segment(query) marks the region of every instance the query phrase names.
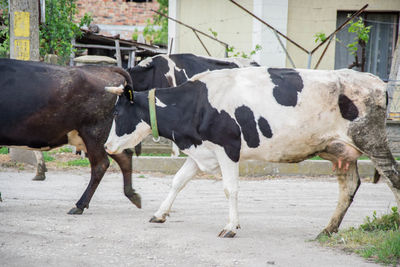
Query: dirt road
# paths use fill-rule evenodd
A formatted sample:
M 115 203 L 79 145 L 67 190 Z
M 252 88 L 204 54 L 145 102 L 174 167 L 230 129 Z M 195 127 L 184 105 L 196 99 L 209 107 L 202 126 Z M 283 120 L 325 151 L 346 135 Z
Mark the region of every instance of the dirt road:
M 256 181 L 240 181 L 239 206 L 241 228 L 234 239 L 221 239 L 216 236 L 227 222 L 228 204 L 223 193 L 221 181 L 199 179 L 191 181 L 178 197 L 170 217 L 165 224 L 152 224 L 148 221 L 166 195 L 173 176 L 158 177 L 134 175 L 134 186 L 142 196 L 143 208 L 139 211 L 123 195 L 121 174 L 117 173 L 106 174 L 91 203 L 90 209 L 80 216 L 66 214 L 78 199 L 88 183 L 90 173 L 81 171 L 69 172 L 48 172 L 46 181 L 40 182 L 31 181 L 33 172 L 0 171 L 0 188 L 3 198 L 0 208 L 0 266 L 209 266 L 375 266 L 356 255 L 349 255 L 342 251 L 321 247 L 315 242 L 310 242 L 328 222 L 336 205 L 338 191 L 336 181 L 331 178 L 322 179 L 286 178 Z M 389 211 L 389 207 L 395 205 L 394 198 L 385 184 L 363 183 L 360 188 L 344 220 L 342 227 L 356 226 L 375 210 L 380 214 Z

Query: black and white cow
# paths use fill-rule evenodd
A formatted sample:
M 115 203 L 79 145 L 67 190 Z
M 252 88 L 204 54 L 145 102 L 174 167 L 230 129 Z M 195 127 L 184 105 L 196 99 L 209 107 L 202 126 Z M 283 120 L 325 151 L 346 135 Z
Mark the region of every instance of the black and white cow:
M 115 67 L 108 67 L 86 66 L 69 68 L 36 62 L 0 59 L 0 145 L 8 146 L 23 147 L 36 150 L 48 150 L 68 143 L 87 153 L 91 166 L 91 179 L 85 191 L 74 208 L 69 211 L 70 214 L 81 214 L 88 205 L 95 191 L 110 163 L 107 156 L 104 146 L 112 121 L 112 111 L 116 100 L 115 96 L 104 92 L 104 87 L 109 85 L 126 84 L 132 84 L 129 74 L 122 69 Z M 131 176 L 132 170 L 132 151 L 126 151 L 110 156 L 118 163 L 123 173 L 124 185 L 124 193 L 132 203 L 139 207 L 141 206 L 140 196 L 136 194 L 132 186 Z
M 371 74 L 345 70 L 330 71 L 314 70 L 302 70 L 254 67 L 240 69 L 220 70 L 199 74 L 178 87 L 155 90 L 155 104 L 159 134 L 175 142 L 181 150 L 189 156 L 184 164 L 174 177 L 171 191 L 150 222 L 164 222 L 178 193 L 198 171 L 214 172 L 220 169 L 222 174 L 225 193 L 229 201 L 229 221 L 219 235 L 223 237 L 233 237 L 239 225 L 237 207 L 239 160 L 254 159 L 276 162 L 299 162 L 316 155 L 332 161 L 340 184 L 340 193 L 337 207 L 329 223 L 322 233 L 336 232 L 360 184 L 360 180 L 357 169 L 357 158 L 363 153 L 369 156 L 380 174 L 391 181 L 399 205 L 400 203 L 400 179 L 396 163 L 388 147 L 385 129 L 386 108 L 385 85 L 380 79 Z M 114 122 L 106 144 L 106 150 L 110 153 L 120 153 L 123 149 L 133 147 L 151 132 L 149 110 L 148 92 L 134 92 L 132 103 L 123 93 L 116 102 Z M 124 90 L 118 90 L 117 94 L 122 94 Z
M 147 58 L 134 67 L 127 70 L 131 76 L 133 84 L 133 89 L 136 91 L 145 91 L 154 88 L 161 88 L 177 86 L 185 82 L 194 75 L 207 71 L 213 70 L 239 68 L 253 66 L 260 66 L 256 62 L 249 59 L 239 58 L 228 58 L 220 59 L 195 55 L 188 53 L 183 54 L 161 55 Z M 179 156 L 179 149 L 173 144 L 172 154 L 175 156 Z

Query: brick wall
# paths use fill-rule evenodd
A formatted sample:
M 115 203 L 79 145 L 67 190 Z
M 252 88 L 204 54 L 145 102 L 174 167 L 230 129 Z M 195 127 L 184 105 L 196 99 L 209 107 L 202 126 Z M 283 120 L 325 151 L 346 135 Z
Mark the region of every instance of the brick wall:
M 99 24 L 127 26 L 146 26 L 146 19 L 152 19 L 154 13 L 149 10 L 152 9 L 157 10 L 159 5 L 156 0 L 149 2 L 128 2 L 125 0 L 77 0 L 77 8 L 78 12 L 77 17 L 79 19 L 86 13 L 91 13 L 93 18 L 93 24 Z M 121 34 L 121 38 L 127 39 L 131 37 L 133 30 L 120 30 L 116 27 L 117 30 L 112 31 L 102 30 L 99 34 L 110 35 L 114 35 L 116 31 Z

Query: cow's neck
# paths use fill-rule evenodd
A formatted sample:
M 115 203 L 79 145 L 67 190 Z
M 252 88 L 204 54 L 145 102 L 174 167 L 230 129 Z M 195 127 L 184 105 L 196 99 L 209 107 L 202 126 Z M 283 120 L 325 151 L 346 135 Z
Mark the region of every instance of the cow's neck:
M 186 147 L 188 142 L 195 143 L 202 142 L 196 130 L 196 122 L 193 110 L 196 110 L 197 102 L 193 94 L 196 94 L 192 89 L 190 93 L 180 87 L 175 88 L 157 89 L 155 94 L 156 98 L 156 115 L 159 135 L 173 141 L 181 148 Z M 148 122 L 150 126 L 150 118 Z M 148 105 L 146 110 L 149 110 Z

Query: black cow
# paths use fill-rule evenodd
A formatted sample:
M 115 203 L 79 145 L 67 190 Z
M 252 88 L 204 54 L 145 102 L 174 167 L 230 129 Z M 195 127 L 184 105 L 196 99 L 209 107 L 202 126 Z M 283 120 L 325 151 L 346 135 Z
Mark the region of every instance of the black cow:
M 126 84 L 130 87 L 132 83 L 128 73 L 122 69 L 115 67 L 85 66 L 68 68 L 36 62 L 21 61 L 6 59 L 0 59 L 0 145 L 23 147 L 38 150 L 48 150 L 69 143 L 87 152 L 91 167 L 91 178 L 86 190 L 69 214 L 82 214 L 83 210 L 88 207 L 90 201 L 109 164 L 108 158 L 103 146 L 110 128 L 112 120 L 112 110 L 117 98 L 104 92 L 104 87 L 109 85 Z M 124 193 L 137 207 L 141 208 L 141 199 L 132 187 L 131 179 L 132 165 L 132 152 L 128 150 L 116 155 L 110 155 L 119 165 L 122 171 L 124 180 Z

